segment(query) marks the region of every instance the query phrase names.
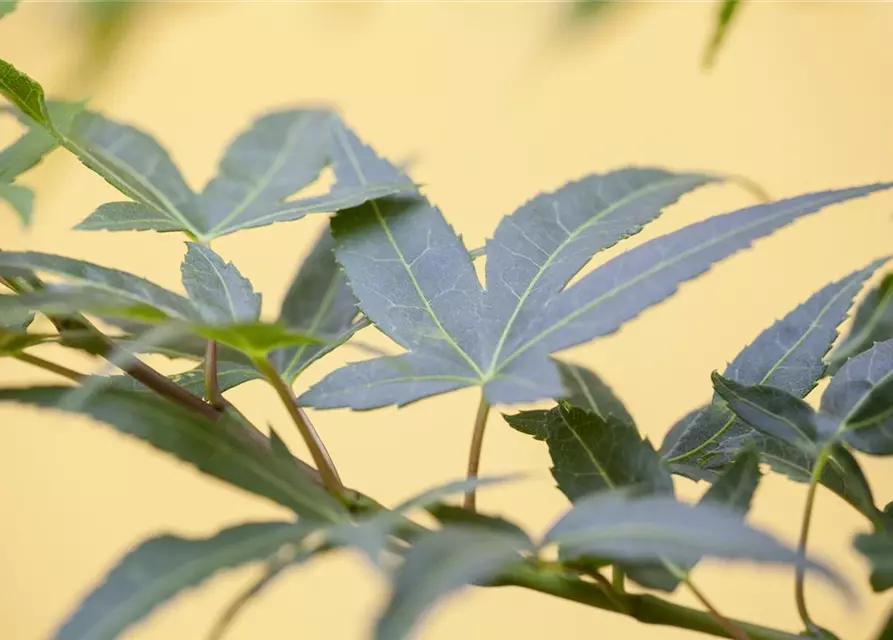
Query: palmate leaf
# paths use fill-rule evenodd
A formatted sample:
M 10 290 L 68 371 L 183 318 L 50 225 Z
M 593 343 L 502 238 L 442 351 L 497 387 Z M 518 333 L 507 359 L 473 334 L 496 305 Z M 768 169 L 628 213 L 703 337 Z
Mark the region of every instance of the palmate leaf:
M 48 109 L 41 85 L 0 59 L 0 92 L 38 126 L 42 127 L 84 163 L 132 201 L 104 204 L 76 228 L 85 229 L 183 231 L 201 242 L 243 229 L 298 219 L 309 213 L 326 212 L 359 205 L 369 199 L 415 189 L 408 179 L 388 183 L 374 182 L 337 186 L 329 194 L 290 202 L 287 198 L 314 181 L 333 155 L 337 164 L 339 153 L 352 159 L 355 149 L 341 147 L 350 140 L 346 135 L 331 136 L 331 130 L 344 128 L 339 120 L 326 111 L 293 109 L 267 114 L 259 118 L 232 143 L 221 162 L 219 174 L 199 196 L 190 189 L 167 152 L 152 137 L 135 128 L 86 110 L 61 127 Z
M 885 260 L 878 260 L 838 281 L 827 285 L 766 330 L 738 354 L 724 372 L 724 377 L 744 385 L 768 385 L 802 398 L 812 390 L 824 371 L 824 358 L 837 336 L 837 328 L 844 319 L 863 283 Z M 672 429 L 677 437 L 672 447 L 663 446 L 664 456 L 671 464 L 687 463 L 716 469 L 729 461 L 728 452 L 735 451 L 729 444 L 743 442 L 752 431 L 740 422 L 717 396 L 711 404 L 683 418 L 683 423 Z M 721 448 L 727 455 L 717 455 Z
M 893 274 L 888 274 L 878 286 L 870 291 L 857 309 L 851 331 L 831 354 L 829 364 L 829 371 L 833 373 L 839 369 L 847 359 L 864 351 L 869 348 L 876 342 L 882 342 L 893 338 Z
M 266 522 L 244 524 L 225 529 L 208 538 L 193 539 L 170 535 L 162 535 L 146 541 L 122 558 L 104 580 L 80 605 L 54 636 L 58 640 L 113 640 L 150 614 L 154 609 L 188 589 L 198 586 L 218 572 L 269 558 L 285 547 L 298 547 L 315 527 L 304 523 Z
M 474 526 L 451 526 L 442 530 L 429 533 L 416 540 L 406 555 L 404 563 L 396 573 L 386 607 L 375 626 L 374 637 L 378 640 L 401 640 L 407 637 L 426 612 L 438 601 L 467 585 L 486 581 L 493 578 L 506 566 L 520 560 L 522 552 L 533 550 L 528 537 L 511 532 Z
M 75 407 L 62 401 L 71 390 L 66 387 L 37 387 L 24 389 L 0 389 L 0 402 L 10 402 L 84 414 L 109 425 L 122 433 L 134 436 L 219 479 L 283 505 L 307 520 L 330 522 L 345 519 L 346 512 L 340 503 L 315 482 L 291 460 L 286 460 L 240 435 L 237 424 L 224 417 L 216 421 L 211 421 L 157 396 L 121 389 L 104 388 L 94 392 Z
M 326 212 L 357 205 L 367 200 L 414 188 L 409 180 L 398 184 L 374 184 L 358 188 L 335 188 L 327 194 L 295 200 L 286 199 L 315 181 L 334 153 L 337 159 L 338 140 L 331 136 L 335 118 L 331 114 L 318 110 L 288 110 L 264 115 L 236 138 L 222 159 L 219 173 L 198 196 L 188 191 L 188 199 L 179 206 L 112 182 L 117 188 L 136 201 L 104 204 L 75 228 L 85 230 L 134 230 L 183 231 L 200 240 L 206 241 L 244 229 L 299 219 L 309 214 Z M 144 158 L 152 149 L 164 167 L 170 159 L 152 139 L 130 127 L 120 125 L 92 113 L 93 127 L 102 129 L 105 136 L 100 138 L 94 129 L 82 134 L 80 149 L 103 153 L 109 148 L 119 148 L 112 141 L 122 137 L 138 144 L 133 152 Z M 102 175 L 96 165 L 87 164 Z
M 893 534 L 886 532 L 875 532 L 871 534 L 860 534 L 855 537 L 855 547 L 869 560 L 871 567 L 870 585 L 875 592 L 881 592 L 893 587 Z
M 544 542 L 558 544 L 567 557 L 589 555 L 616 561 L 634 562 L 667 560 L 681 566 L 691 566 L 703 557 L 748 561 L 760 563 L 797 565 L 804 562 L 794 549 L 788 547 L 769 534 L 744 524 L 739 511 L 713 502 L 691 506 L 667 496 L 631 498 L 611 492 L 596 495 L 576 503 L 547 533 Z M 826 565 L 807 559 L 804 565 L 829 579 L 837 586 L 849 593 L 844 581 Z
M 711 264 L 750 245 L 753 240 L 825 206 L 890 187 L 884 184 L 810 194 L 718 216 L 643 244 L 605 264 L 562 291 L 568 281 L 593 253 L 636 231 L 666 204 L 711 178 L 703 176 L 674 176 L 653 170 L 627 170 L 590 178 L 588 191 L 576 183 L 523 207 L 501 224 L 487 250 L 488 290 L 483 292 L 464 246 L 437 209 L 420 196 L 382 199 L 337 214 L 331 223 L 338 256 L 365 315 L 410 354 L 362 362 L 337 370 L 302 396 L 301 403 L 320 408 L 351 407 L 357 410 L 411 402 L 426 396 L 472 385 L 481 385 L 490 404 L 507 404 L 562 396 L 563 384 L 549 354 L 610 333 L 648 307 L 675 293 L 680 283 L 704 272 Z M 368 161 L 376 175 L 400 173 L 382 158 Z

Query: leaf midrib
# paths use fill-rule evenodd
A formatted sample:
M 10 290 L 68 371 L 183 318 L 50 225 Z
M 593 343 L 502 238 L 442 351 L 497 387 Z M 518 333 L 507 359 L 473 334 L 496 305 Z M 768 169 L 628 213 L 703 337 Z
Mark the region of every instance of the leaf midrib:
M 872 395 L 877 388 L 893 379 L 893 368 L 881 377 L 875 382 L 871 382 L 872 386 L 851 408 L 841 422 L 838 433 L 849 430 L 864 428 L 866 426 L 872 426 L 878 414 L 860 422 L 851 424 L 849 421 L 862 407 Z M 882 416 L 891 410 L 888 410 L 879 414 Z M 869 362 L 869 370 L 871 366 L 871 362 Z M 874 354 L 871 357 L 873 360 Z
M 583 232 L 619 208 L 652 191 L 679 183 L 692 180 L 691 175 L 684 178 L 679 177 L 658 182 L 634 191 L 603 209 L 584 223 L 572 231 L 547 258 L 530 282 L 521 296 L 500 337 L 488 368 L 487 374 L 490 378 L 504 366 L 497 367 L 498 360 L 512 327 L 527 299 L 532 293 L 538 281 L 559 254 Z
M 663 260 L 650 269 L 620 286 L 615 287 L 597 298 L 568 314 L 562 319 L 544 330 L 523 344 L 501 363 L 497 371 L 504 369 L 508 364 L 544 338 L 567 325 L 581 315 L 590 311 L 606 300 L 611 298 L 660 271 L 694 254 L 765 224 L 769 224 L 780 218 L 790 215 L 791 211 L 787 208 L 775 214 L 764 217 L 748 225 L 739 227 L 725 234 L 712 238 L 708 241 L 681 253 L 669 260 Z M 827 205 L 818 205 L 815 210 L 821 208 Z
M 55 132 L 61 143 L 76 155 L 84 155 L 97 164 L 107 168 L 135 200 L 157 210 L 161 213 L 172 217 L 191 233 L 197 237 L 203 237 L 203 235 L 165 194 L 157 189 L 131 166 L 117 157 L 105 154 L 101 149 L 94 149 L 106 162 L 101 161 L 94 153 L 81 146 L 74 140 L 60 133 Z M 148 201 L 137 191 L 131 188 L 121 176 L 114 171 L 116 167 L 122 169 L 159 200 L 161 206 L 157 203 Z

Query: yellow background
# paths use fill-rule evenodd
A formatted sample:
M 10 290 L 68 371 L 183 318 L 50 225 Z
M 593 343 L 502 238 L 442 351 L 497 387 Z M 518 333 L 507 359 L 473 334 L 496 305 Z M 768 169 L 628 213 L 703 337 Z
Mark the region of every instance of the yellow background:
M 309 101 L 335 104 L 363 136 L 392 159 L 415 158 L 413 173 L 471 246 L 480 245 L 501 218 L 530 196 L 584 174 L 632 163 L 743 174 L 761 182 L 775 197 L 893 178 L 893 11 L 891 3 L 747 3 L 712 74 L 698 65 L 716 5 L 712 3 L 657 2 L 632 4 L 576 30 L 563 29 L 568 7 L 553 3 L 252 3 L 160 3 L 145 7 L 134 31 L 93 93 L 94 107 L 147 129 L 164 143 L 196 187 L 210 176 L 224 144 L 260 110 Z M 0 409 L 0 639 L 27 640 L 44 637 L 123 552 L 147 536 L 164 530 L 202 536 L 237 521 L 280 517 L 283 511 L 84 419 L 6 406 Z M 627 404 L 643 431 L 658 443 L 674 420 L 710 396 L 709 372 L 722 366 L 762 329 L 822 285 L 893 249 L 893 196 L 884 194 L 824 211 L 776 234 L 724 263 L 615 335 L 565 354 L 601 372 Z M 403 410 L 312 412 L 346 481 L 388 502 L 462 474 L 477 396 L 473 389 L 421 402 Z M 136 272 L 177 290 L 183 245 L 178 235 L 70 232 L 96 204 L 118 198 L 107 185 L 61 151 L 25 179 L 39 195 L 35 226 L 22 232 L 8 210 L 0 215 L 1 247 L 57 252 Z M 343 554 L 290 573 L 240 617 L 230 638 L 362 638 L 384 594 L 383 582 L 352 555 Z M 420 638 L 691 638 L 688 632 L 642 626 L 618 616 L 515 589 L 467 591 L 431 615 Z M 567 505 L 549 477 L 546 447 L 507 428 L 495 412 L 485 445 L 483 472 L 533 471 L 532 480 L 481 494 L 481 508 L 511 515 L 540 533 Z M 77 69 L 82 46 L 72 4 L 28 2 L 0 25 L 0 54 L 59 92 Z M 265 292 L 265 314 L 274 314 L 294 269 L 324 221 L 318 217 L 227 237 L 214 246 Z M 706 563 L 695 575 L 725 614 L 797 630 L 790 572 Z M 202 638 L 220 607 L 257 571 L 255 567 L 224 575 L 181 598 L 127 636 L 141 639 Z M 867 524 L 840 499 L 821 492 L 811 547 L 864 586 L 867 568 L 850 549 L 850 537 Z M 863 591 L 862 608 L 848 609 L 822 585 L 808 586 L 815 618 L 847 640 L 869 638 L 891 602 Z M 688 197 L 625 246 L 754 201 L 735 186 L 721 186 Z M 772 476 L 760 488 L 752 518 L 793 541 L 804 499 L 804 487 Z M 286 433 L 287 418 L 263 384 L 251 383 L 230 394 L 261 425 L 270 420 Z M 37 371 L 8 360 L 0 362 L 1 383 L 57 382 Z M 881 505 L 893 498 L 889 460 L 865 462 Z M 310 371 L 300 385 L 363 353 L 347 350 Z M 16 125 L 3 121 L 0 142 L 13 139 Z M 682 481 L 684 496 L 703 490 Z M 85 370 L 98 364 L 69 359 Z

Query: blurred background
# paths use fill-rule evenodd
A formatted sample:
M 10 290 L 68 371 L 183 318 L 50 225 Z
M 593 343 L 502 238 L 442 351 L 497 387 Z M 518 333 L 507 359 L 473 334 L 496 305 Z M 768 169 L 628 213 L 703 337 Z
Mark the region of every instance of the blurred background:
M 412 158 L 412 173 L 472 248 L 480 245 L 502 217 L 532 195 L 592 172 L 634 164 L 745 175 L 777 197 L 893 178 L 893 2 L 744 2 L 709 73 L 700 63 L 716 17 L 718 2 L 626 2 L 582 14 L 561 2 L 208 2 L 84 3 L 26 1 L 0 24 L 0 55 L 41 81 L 53 97 L 91 97 L 93 107 L 148 130 L 167 147 L 195 187 L 210 177 L 227 141 L 261 110 L 308 102 L 332 104 L 379 151 L 396 161 Z M 3 406 L 0 460 L 0 639 L 29 640 L 45 637 L 120 555 L 143 538 L 161 531 L 203 536 L 234 522 L 283 516 L 282 510 L 206 477 L 86 419 Z M 761 330 L 817 289 L 893 249 L 893 196 L 884 194 L 827 210 L 759 242 L 608 338 L 567 352 L 565 358 L 591 366 L 613 386 L 646 434 L 658 444 L 675 420 L 711 396 L 710 377 Z M 387 503 L 462 474 L 477 398 L 472 389 L 395 410 L 313 412 L 344 479 Z M 184 239 L 174 234 L 79 232 L 69 230 L 96 206 L 119 196 L 61 150 L 22 180 L 38 192 L 34 224 L 23 230 L 12 212 L 0 206 L 1 248 L 56 252 L 135 272 L 178 291 Z M 355 556 L 340 553 L 288 574 L 240 617 L 229 638 L 364 638 L 384 594 L 384 583 Z M 468 590 L 431 615 L 419 638 L 695 638 L 695 634 L 657 627 L 515 589 Z M 846 640 L 869 638 L 891 603 L 865 591 L 866 564 L 850 550 L 851 536 L 868 524 L 837 497 L 821 491 L 810 544 L 862 587 L 862 607 L 850 610 L 819 583 L 808 588 L 816 619 Z M 529 471 L 531 480 L 480 493 L 481 510 L 508 513 L 538 534 L 567 506 L 549 476 L 546 447 L 509 429 L 494 414 L 485 445 L 483 472 Z M 278 307 L 288 282 L 325 220 L 319 216 L 224 238 L 214 247 L 252 280 L 270 315 Z M 704 563 L 694 577 L 725 614 L 797 631 L 794 603 L 790 572 Z M 127 636 L 136 639 L 201 638 L 230 597 L 258 572 L 252 568 L 223 575 L 160 612 Z M 672 208 L 624 248 L 702 218 L 753 203 L 755 196 L 731 184 L 702 190 Z M 794 541 L 806 488 L 770 475 L 758 492 L 752 519 Z M 249 383 L 230 394 L 252 419 L 287 432 L 287 418 L 262 383 Z M 880 505 L 893 498 L 890 462 L 864 461 Z M 0 384 L 51 381 L 25 364 L 0 360 Z M 361 352 L 341 350 L 297 382 L 306 385 Z M 12 141 L 20 131 L 11 118 L 0 121 L 0 145 Z M 679 480 L 680 493 L 693 497 L 705 488 Z M 360 338 L 386 347 L 372 329 Z

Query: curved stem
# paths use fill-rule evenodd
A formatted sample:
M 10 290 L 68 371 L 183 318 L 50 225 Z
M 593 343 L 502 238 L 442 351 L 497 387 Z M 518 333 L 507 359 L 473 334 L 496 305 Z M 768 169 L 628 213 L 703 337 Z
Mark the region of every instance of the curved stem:
M 798 612 L 808 631 L 813 632 L 819 629 L 812 620 L 809 614 L 805 598 L 806 551 L 814 504 L 818 485 L 830 451 L 826 446 L 818 454 L 811 477 L 803 516 L 798 544 L 799 561 L 796 567 L 795 580 L 795 599 Z
M 722 614 L 718 610 L 710 601 L 706 596 L 694 583 L 691 579 L 689 573 L 677 565 L 667 560 L 663 560 L 664 566 L 688 588 L 698 601 L 700 601 L 717 622 L 728 632 L 730 636 L 736 640 L 750 640 L 747 634 Z
M 518 564 L 504 570 L 495 586 L 517 586 L 600 609 L 620 613 L 615 603 L 605 595 L 600 587 L 592 583 L 583 581 L 561 572 L 534 567 L 527 564 Z M 668 626 L 695 631 L 719 637 L 734 638 L 710 613 L 671 603 L 650 595 L 626 596 L 625 602 L 630 608 L 630 616 L 642 623 Z M 802 636 L 770 628 L 731 619 L 733 625 L 747 634 L 750 640 L 800 640 Z
M 475 420 L 469 456 L 467 471 L 467 475 L 468 479 L 476 478 L 478 474 L 483 443 L 485 429 L 490 406 L 482 393 Z M 476 490 L 472 487 L 466 494 L 464 504 L 465 508 L 474 511 L 476 508 Z
M 217 355 L 217 341 L 209 340 L 207 344 L 204 365 L 205 399 L 215 408 L 219 410 L 226 405 L 219 386 L 218 376 Z
M 23 352 L 19 352 L 12 355 L 15 359 L 38 367 L 69 379 L 76 382 L 80 382 L 82 378 L 82 374 L 63 366 L 34 355 Z
M 221 640 L 229 629 L 235 619 L 254 597 L 261 593 L 290 563 L 272 561 L 268 565 L 262 576 L 237 595 L 220 616 L 207 636 L 207 640 Z
M 316 431 L 303 409 L 298 406 L 296 398 L 291 388 L 282 378 L 268 358 L 256 359 L 255 364 L 276 391 L 292 418 L 306 444 L 319 471 L 324 486 L 337 495 L 344 496 L 345 489 L 332 460 L 322 440 Z

